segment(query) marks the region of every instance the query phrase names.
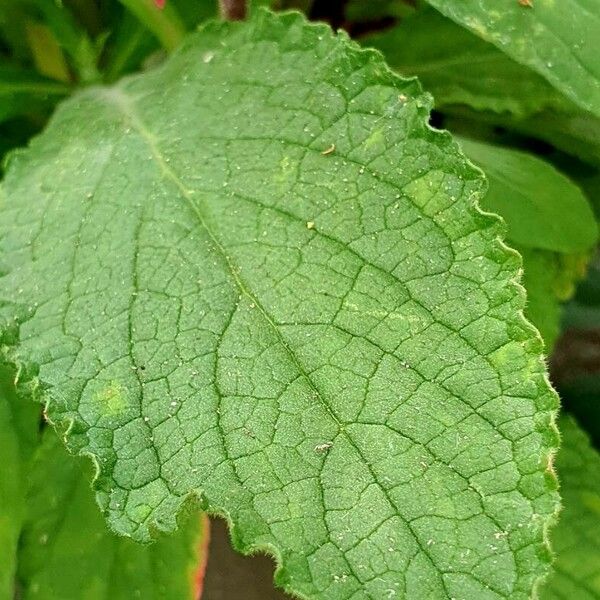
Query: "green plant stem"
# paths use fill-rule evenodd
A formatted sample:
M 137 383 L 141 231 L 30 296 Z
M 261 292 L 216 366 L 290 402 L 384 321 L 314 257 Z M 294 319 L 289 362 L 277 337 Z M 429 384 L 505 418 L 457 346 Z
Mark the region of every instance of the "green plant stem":
M 171 51 L 177 46 L 185 34 L 186 30 L 184 25 L 172 2 L 167 2 L 165 6 L 162 10 L 157 8 L 152 0 L 120 0 L 122 4 L 136 16 L 158 39 L 166 50 Z

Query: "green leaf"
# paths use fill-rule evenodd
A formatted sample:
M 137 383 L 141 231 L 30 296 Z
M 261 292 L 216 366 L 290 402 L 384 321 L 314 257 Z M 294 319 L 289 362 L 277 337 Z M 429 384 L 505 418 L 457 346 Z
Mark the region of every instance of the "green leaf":
M 185 27 L 176 9 L 172 2 L 166 2 L 163 9 L 158 9 L 153 0 L 120 0 L 122 4 L 136 16 L 157 38 L 166 50 L 172 50 L 180 43 L 185 33 Z
M 544 111 L 523 120 L 506 120 L 503 124 L 530 136 L 545 140 L 567 153 L 574 155 L 597 166 L 600 166 L 600 119 L 584 111 Z
M 70 87 L 62 83 L 41 77 L 35 72 L 8 65 L 0 65 L 0 122 L 4 121 L 19 115 L 40 111 L 45 111 L 60 99 L 69 93 Z
M 546 352 L 549 356 L 559 336 L 562 314 L 562 303 L 571 298 L 575 291 L 575 284 L 584 276 L 588 258 L 577 255 L 563 255 L 553 252 L 515 245 L 523 258 L 523 276 L 522 283 L 527 292 L 527 302 L 525 314 L 538 329 L 546 345 Z
M 402 75 L 417 75 L 426 90 L 433 94 L 438 109 L 451 104 L 465 104 L 477 110 L 487 110 L 500 113 L 508 112 L 521 118 L 547 108 L 556 109 L 572 105 L 542 77 L 531 70 L 514 61 L 493 45 L 484 41 L 430 8 L 420 11 L 386 31 L 363 38 L 362 43 L 376 48 L 383 52 L 390 65 Z
M 154 529 L 171 530 L 180 507 L 197 495 L 208 512 L 228 516 L 235 546 L 243 552 L 266 551 L 278 558 L 277 582 L 303 598 L 409 597 L 527 598 L 550 561 L 543 533 L 557 506 L 556 484 L 546 468 L 557 439 L 552 421 L 558 400 L 546 380 L 540 336 L 521 316 L 525 298 L 516 283 L 520 257 L 499 242 L 503 224 L 475 208 L 485 183 L 448 135 L 429 128 L 429 99 L 415 82 L 394 76 L 376 52 L 366 51 L 322 25 L 310 25 L 298 14 L 275 15 L 260 11 L 247 23 L 212 23 L 193 36 L 161 67 L 111 88 L 92 88 L 63 103 L 46 131 L 23 153 L 13 155 L 1 190 L 0 248 L 9 272 L 0 280 L 1 316 L 19 324 L 20 344 L 10 351 L 16 364 L 38 366 L 50 418 L 61 428 L 67 426 L 70 449 L 96 458 L 98 499 L 114 530 L 148 541 Z
M 33 0 L 24 4 L 27 6 L 31 5 L 34 11 L 40 13 L 44 24 L 52 33 L 56 40 L 69 56 L 76 71 L 83 82 L 92 82 L 99 79 L 99 74 L 97 68 L 97 50 L 86 32 L 75 19 L 73 15 L 62 2 L 56 2 L 45 0 Z
M 471 160 L 483 169 L 489 181 L 489 189 L 482 202 L 482 207 L 503 217 L 508 225 L 508 238 L 522 246 L 540 248 L 565 253 L 585 252 L 594 246 L 598 238 L 598 228 L 593 211 L 586 197 L 577 185 L 551 165 L 529 153 L 460 137 L 459 141 L 463 150 Z
M 7 599 L 14 597 L 14 579 L 17 567 L 16 556 L 22 524 L 25 517 L 26 474 L 23 467 L 36 445 L 36 435 L 39 427 L 40 409 L 31 402 L 25 403 L 24 398 L 18 398 L 10 381 L 16 374 L 4 365 L 0 365 L 0 455 L 2 459 L 2 475 L 0 479 L 0 559 L 0 598 Z
M 561 485 L 561 492 L 564 503 L 557 526 L 552 533 L 553 546 L 557 556 L 552 574 L 541 590 L 540 595 L 541 600 L 562 600 L 566 598 L 581 600 L 597 600 L 600 596 L 600 455 L 590 444 L 588 437 L 571 417 L 562 417 L 560 423 L 562 445 L 557 457 L 556 465 Z
M 600 0 L 585 0 L 578 3 L 532 0 L 532 7 L 525 6 L 516 0 L 504 3 L 499 8 L 497 0 L 426 0 L 433 6 L 448 17 L 499 48 L 518 62 L 533 69 L 546 79 L 558 90 L 582 108 L 600 116 L 600 63 L 597 50 L 597 41 L 600 37 Z
M 79 461 L 69 457 L 56 435 L 48 429 L 28 472 L 27 518 L 24 523 L 19 552 L 19 567 L 20 597 L 24 600 L 128 600 L 132 598 L 194 600 L 198 597 L 196 573 L 206 560 L 205 538 L 209 521 L 195 514 L 170 537 L 163 537 L 154 544 L 145 546 L 136 544 L 129 539 L 116 536 L 107 529 L 104 518 L 97 509 L 89 483 L 90 475 Z
M 125 73 L 138 68 L 141 62 L 152 52 L 159 48 L 158 41 L 142 23 L 129 12 L 125 12 L 118 22 L 113 32 L 107 52 L 107 58 L 104 76 L 105 81 L 112 82 Z

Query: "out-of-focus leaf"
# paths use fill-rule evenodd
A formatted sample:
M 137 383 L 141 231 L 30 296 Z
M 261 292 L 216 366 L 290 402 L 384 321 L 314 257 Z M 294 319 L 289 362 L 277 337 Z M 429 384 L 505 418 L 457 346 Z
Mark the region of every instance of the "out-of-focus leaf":
M 191 31 L 203 22 L 211 18 L 218 16 L 218 0 L 165 0 L 173 3 L 187 30 Z
M 172 50 L 180 43 L 186 32 L 186 28 L 173 2 L 167 1 L 162 9 L 159 9 L 153 0 L 120 0 L 122 4 L 136 16 L 144 26 L 155 35 L 165 49 Z
M 18 115 L 41 112 L 45 114 L 57 101 L 68 94 L 71 90 L 70 86 L 41 76 L 34 71 L 22 69 L 11 65 L 0 65 L 0 123 Z
M 4 365 L 0 364 L 0 458 L 2 465 L 0 480 L 0 598 L 8 600 L 14 597 L 14 583 L 17 567 L 17 550 L 23 523 L 26 516 L 26 498 L 27 474 L 24 468 L 37 444 L 37 432 L 39 428 L 40 408 L 26 398 L 18 398 L 12 383 L 16 373 Z
M 503 217 L 507 222 L 509 239 L 523 246 L 544 249 L 564 253 L 587 252 L 598 240 L 598 227 L 594 213 L 586 197 L 576 184 L 550 164 L 529 153 L 460 137 L 459 141 L 463 150 L 472 161 L 483 169 L 488 179 L 489 189 L 482 202 L 482 207 Z
M 552 573 L 539 592 L 540 600 L 598 600 L 600 596 L 600 455 L 590 444 L 589 438 L 570 415 L 560 419 L 559 426 L 561 433 L 562 443 L 556 459 L 556 467 L 559 477 L 563 506 L 557 525 L 551 532 L 553 548 L 556 555 Z
M 206 560 L 206 545 L 203 540 L 207 534 L 208 520 L 195 513 L 187 517 L 174 535 L 162 537 L 152 545 L 140 545 L 111 533 L 96 505 L 90 488 L 91 464 L 69 456 L 54 432 L 47 430 L 27 473 L 28 487 L 26 511 L 18 557 L 18 576 L 22 600 L 129 600 L 133 598 L 152 599 L 194 600 L 198 597 L 197 575 Z
M 28 21 L 26 25 L 27 37 L 37 70 L 42 75 L 61 82 L 69 82 L 71 78 L 65 57 L 60 46 L 54 36 L 52 32 L 46 25 L 32 21 Z
M 527 304 L 525 310 L 525 314 L 537 327 L 546 345 L 546 353 L 550 354 L 561 331 L 562 304 L 572 296 L 575 290 L 575 284 L 584 276 L 587 260 L 586 256 L 568 255 L 563 255 L 553 252 L 515 245 L 523 258 L 523 277 L 522 282 L 527 291 Z
M 345 7 L 345 15 L 347 20 L 353 22 L 364 22 L 375 21 L 390 17 L 399 18 L 403 18 L 413 13 L 415 10 L 414 6 L 403 0 L 350 0 Z
M 374 47 L 383 52 L 391 66 L 403 75 L 417 75 L 426 90 L 433 94 L 437 108 L 454 104 L 466 104 L 478 110 L 488 110 L 501 113 L 506 112 L 522 117 L 549 107 L 555 108 L 572 105 L 540 75 L 514 61 L 493 45 L 484 41 L 431 8 L 427 8 L 402 21 L 385 32 L 373 34 L 362 39 L 362 44 Z
M 118 22 L 116 29 L 112 34 L 103 74 L 105 81 L 110 82 L 114 81 L 121 75 L 137 68 L 148 55 L 159 47 L 157 38 L 129 11 L 124 11 L 122 18 Z
M 548 0 L 533 0 L 529 3 L 512 0 L 499 4 L 497 0 L 426 0 L 448 17 L 495 45 L 518 62 L 536 71 L 552 84 L 555 88 L 582 108 L 600 116 L 600 61 L 597 42 L 600 38 L 600 0 L 582 0 L 575 2 Z
M 70 58 L 70 62 L 80 81 L 85 82 L 93 82 L 99 80 L 99 74 L 97 68 L 98 53 L 94 44 L 82 26 L 76 22 L 72 14 L 63 3 L 50 0 L 26 0 L 26 3 L 40 14 L 44 24 L 52 33 L 57 42 Z
M 546 141 L 559 149 L 594 165 L 600 166 L 600 119 L 590 113 L 573 107 L 573 109 L 565 110 L 546 110 L 524 119 L 515 118 L 508 115 L 487 115 L 479 113 L 474 118 L 481 119 L 486 119 L 494 123 L 519 132 L 526 135 Z M 450 112 L 457 113 L 453 106 Z

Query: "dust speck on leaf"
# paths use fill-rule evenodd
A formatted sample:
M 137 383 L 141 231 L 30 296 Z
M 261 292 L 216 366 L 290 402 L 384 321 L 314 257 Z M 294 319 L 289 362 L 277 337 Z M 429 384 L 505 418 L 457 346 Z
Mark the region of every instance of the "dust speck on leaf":
M 333 446 L 333 442 L 329 441 L 324 443 L 318 444 L 315 446 L 314 451 L 321 454 L 328 452 Z

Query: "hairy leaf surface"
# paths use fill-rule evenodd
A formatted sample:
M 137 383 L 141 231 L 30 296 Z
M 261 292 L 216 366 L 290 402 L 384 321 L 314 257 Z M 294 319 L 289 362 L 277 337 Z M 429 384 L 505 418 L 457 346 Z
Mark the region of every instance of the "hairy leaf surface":
M 499 5 L 496 0 L 426 0 L 445 15 L 501 49 L 518 62 L 538 72 L 556 88 L 582 108 L 600 116 L 600 63 L 597 50 L 597 41 L 600 37 L 600 0 L 573 0 L 566 2 L 543 0 L 532 0 L 529 6 L 516 0 Z
M 546 381 L 539 336 L 522 317 L 523 293 L 515 281 L 521 259 L 498 240 L 502 224 L 475 208 L 485 183 L 448 135 L 428 127 L 429 99 L 415 82 L 394 76 L 376 52 L 365 51 L 321 25 L 309 26 L 300 15 L 259 13 L 246 24 L 211 24 L 192 37 L 162 68 L 111 87 L 89 89 L 62 105 L 45 134 L 12 160 L 1 192 L 0 242 L 8 272 L 0 281 L 6 325 L 18 320 L 20 339 L 12 360 L 39 367 L 39 380 L 56 424 L 71 424 L 66 437 L 71 449 L 96 457 L 98 498 L 114 529 L 145 542 L 156 528 L 170 530 L 185 499 L 198 495 L 207 510 L 230 518 L 234 543 L 241 551 L 267 550 L 281 563 L 276 580 L 287 589 L 305 598 L 527 598 L 549 562 L 543 534 L 558 501 L 548 461 L 557 439 L 551 422 L 557 399 Z
M 553 545 L 557 558 L 553 565 L 553 572 L 542 589 L 540 595 L 541 600 L 561 600 L 567 598 L 582 600 L 595 600 L 600 597 L 600 456 L 595 448 L 591 446 L 588 436 L 578 425 L 572 417 L 567 416 L 560 419 L 560 426 L 562 441 L 556 464 L 561 484 L 561 492 L 564 504 L 557 527 L 552 531 Z

